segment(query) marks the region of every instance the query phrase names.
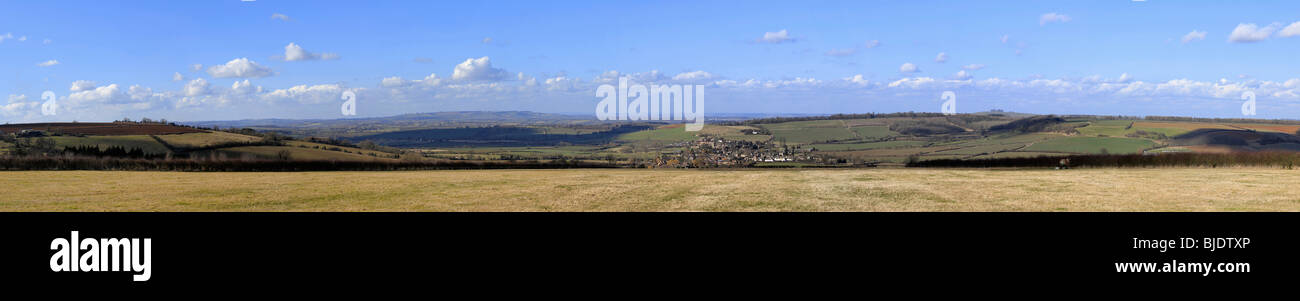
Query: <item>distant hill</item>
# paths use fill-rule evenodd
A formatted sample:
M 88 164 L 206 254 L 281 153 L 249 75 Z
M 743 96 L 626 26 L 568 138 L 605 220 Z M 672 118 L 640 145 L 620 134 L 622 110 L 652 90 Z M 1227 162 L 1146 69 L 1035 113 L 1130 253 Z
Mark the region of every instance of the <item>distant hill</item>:
M 78 135 L 96 135 L 101 136 L 124 135 L 157 135 L 191 133 L 201 133 L 207 131 L 196 128 L 153 123 L 115 122 L 111 123 L 40 123 L 18 124 L 0 124 L 0 133 L 15 133 L 25 130 L 45 132 L 45 134 Z
M 451 112 L 414 113 L 383 117 L 328 119 L 256 119 L 217 121 L 203 121 L 187 122 L 183 124 L 208 127 L 214 126 L 225 127 L 302 127 L 339 126 L 380 123 L 413 123 L 443 122 L 466 123 L 523 123 L 591 120 L 589 116 L 541 113 L 524 111 L 458 111 Z

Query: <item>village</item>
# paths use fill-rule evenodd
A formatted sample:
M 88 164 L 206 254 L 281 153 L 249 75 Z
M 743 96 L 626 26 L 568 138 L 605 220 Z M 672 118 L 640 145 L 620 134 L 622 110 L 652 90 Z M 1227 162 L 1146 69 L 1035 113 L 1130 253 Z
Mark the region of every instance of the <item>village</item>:
M 714 167 L 749 167 L 760 163 L 789 162 L 809 162 L 815 160 L 810 150 L 796 146 L 780 145 L 773 143 L 757 141 L 731 140 L 719 137 L 704 136 L 690 142 L 681 142 L 670 146 L 685 148 L 681 152 L 673 154 L 666 154 L 656 158 L 653 166 L 657 168 L 691 168 Z

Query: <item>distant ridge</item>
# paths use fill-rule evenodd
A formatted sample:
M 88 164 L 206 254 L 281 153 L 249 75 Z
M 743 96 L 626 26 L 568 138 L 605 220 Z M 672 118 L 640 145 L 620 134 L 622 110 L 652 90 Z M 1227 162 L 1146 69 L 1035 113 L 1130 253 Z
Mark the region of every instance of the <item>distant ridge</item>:
M 183 124 L 198 126 L 243 127 L 289 127 L 329 125 L 358 124 L 381 122 L 425 121 L 466 123 L 485 122 L 529 122 L 575 120 L 587 118 L 587 116 L 541 113 L 526 111 L 456 111 L 450 112 L 413 113 L 382 117 L 347 118 L 331 119 L 286 119 L 282 118 L 183 122 Z

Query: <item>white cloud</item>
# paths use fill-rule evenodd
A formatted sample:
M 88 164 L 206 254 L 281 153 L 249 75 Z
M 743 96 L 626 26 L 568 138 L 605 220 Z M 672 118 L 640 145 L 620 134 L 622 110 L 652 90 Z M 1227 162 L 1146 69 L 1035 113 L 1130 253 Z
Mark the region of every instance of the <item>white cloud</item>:
M 708 72 L 702 71 L 694 71 L 688 72 L 680 73 L 672 77 L 672 79 L 678 81 L 695 82 L 708 81 L 716 78 L 716 76 Z
M 231 93 L 239 95 L 243 95 L 262 92 L 262 88 L 260 86 L 256 86 L 252 85 L 250 81 L 246 79 L 242 81 L 236 81 L 232 84 L 231 89 Z
M 138 100 L 136 101 L 144 100 L 148 100 L 158 94 L 153 93 L 152 89 L 144 87 L 137 85 L 133 85 L 127 90 L 127 95 L 133 100 Z
M 490 37 L 486 37 L 480 41 L 482 42 L 480 43 L 485 44 L 491 44 L 493 41 L 494 40 Z
M 393 77 L 388 77 L 381 80 L 381 86 L 390 88 L 395 87 L 401 87 L 406 86 L 411 83 L 400 77 L 395 76 Z
M 919 72 L 920 70 L 917 66 L 911 63 L 905 63 L 900 66 L 899 71 L 899 72 L 904 73 L 912 73 Z
M 870 40 L 865 43 L 865 47 L 869 49 L 877 47 L 881 45 L 881 42 L 878 40 Z
M 191 70 L 194 72 L 198 72 L 202 70 L 203 65 L 201 64 L 192 64 L 191 66 Z
M 985 65 L 981 64 L 970 64 L 962 66 L 963 69 L 973 71 L 982 69 L 986 67 Z
M 938 63 L 945 63 L 948 59 L 948 55 L 944 52 L 939 52 L 934 61 Z
M 424 86 L 433 87 L 438 86 L 442 83 L 442 79 L 435 74 L 431 74 L 422 80 L 407 80 L 398 76 L 389 77 L 382 79 L 380 85 L 386 88 L 399 88 L 411 86 L 419 84 Z
M 316 54 L 308 51 L 296 44 L 292 42 L 285 46 L 285 52 L 282 58 L 285 61 L 299 61 L 322 60 L 332 60 L 340 58 L 337 54 L 330 53 Z
M 18 38 L 18 41 L 23 42 L 21 41 L 25 41 L 27 40 L 27 36 L 22 36 Z
M 2 43 L 7 39 L 12 39 L 13 37 L 12 33 L 7 33 L 3 35 L 0 35 L 0 43 Z
M 26 101 L 27 97 L 26 95 L 20 95 L 10 94 L 7 99 L 8 103 L 14 103 Z
M 206 80 L 202 78 L 195 78 L 186 84 L 183 88 L 183 95 L 192 97 L 195 96 L 207 95 L 209 91 L 210 84 Z
M 175 72 L 172 77 L 172 81 L 177 82 L 185 80 L 185 77 L 181 74 L 179 72 Z
M 1256 42 L 1265 40 L 1280 28 L 1280 24 L 1275 23 L 1265 27 L 1259 27 L 1258 25 L 1251 23 L 1252 24 L 1241 23 L 1233 30 L 1229 36 L 1229 42 L 1244 43 Z
M 290 21 L 290 17 L 286 15 L 279 13 L 273 13 L 270 18 L 273 20 L 275 20 Z
M 56 65 L 58 65 L 60 62 L 56 60 L 49 60 L 37 64 L 37 66 L 44 67 L 48 67 Z
M 263 98 L 272 101 L 290 101 L 305 104 L 321 104 L 338 100 L 344 88 L 337 84 L 323 84 L 321 85 L 300 85 L 285 89 L 281 89 L 275 90 L 263 95 Z
M 427 76 L 422 80 L 420 82 L 425 85 L 430 86 L 437 86 L 441 84 L 442 83 L 442 79 L 438 77 L 436 73 L 431 73 L 431 74 Z
M 952 76 L 953 79 L 960 80 L 967 80 L 972 79 L 973 75 L 965 70 L 960 70 Z
M 69 89 L 70 91 L 75 92 L 90 90 L 95 88 L 97 84 L 93 81 L 85 80 L 77 80 L 79 81 L 74 81 L 71 85 Z
M 663 81 L 669 78 L 663 74 L 658 70 L 653 70 L 648 72 L 644 72 L 625 74 L 615 70 L 609 70 L 597 76 L 593 80 L 594 83 L 616 83 L 620 77 L 628 77 L 631 82 L 640 83 L 654 83 Z M 681 73 L 676 76 L 683 76 Z
M 862 74 L 858 74 L 851 77 L 844 78 L 845 81 L 862 86 L 869 85 L 870 81 L 864 78 Z
M 103 104 L 118 104 L 130 99 L 119 87 L 117 84 L 111 84 L 106 86 L 96 87 L 90 89 L 78 90 L 67 97 L 68 103 L 74 107 L 86 105 Z
M 1127 73 L 1123 73 L 1116 81 L 1120 83 L 1126 83 L 1131 81 L 1132 79 L 1132 77 Z
M 1194 41 L 1198 41 L 1206 39 L 1207 32 L 1194 30 L 1187 34 L 1182 37 L 1182 43 L 1188 43 Z
M 39 108 L 40 103 L 35 101 L 27 101 L 28 97 L 25 95 L 18 95 L 10 94 L 7 99 L 7 103 L 0 106 L 0 116 L 11 117 L 24 115 L 24 112 L 30 114 Z
M 1048 13 L 1041 15 L 1039 20 L 1040 26 L 1045 25 L 1049 23 L 1063 23 L 1071 21 L 1071 18 L 1067 15 L 1055 13 Z
M 212 76 L 218 78 L 257 78 L 270 76 L 274 74 L 272 70 L 246 58 L 239 58 L 230 61 L 223 65 L 212 66 L 208 68 L 207 73 Z
M 888 84 L 888 87 L 893 88 L 897 88 L 901 87 L 910 88 L 916 89 L 924 86 L 936 83 L 936 82 L 933 78 L 925 77 L 918 77 L 914 78 L 903 78 Z
M 502 69 L 493 68 L 489 57 L 485 56 L 478 59 L 470 58 L 454 67 L 452 76 L 452 80 L 461 81 L 498 81 L 506 78 L 509 74 Z
M 776 44 L 788 42 L 793 42 L 796 40 L 789 35 L 788 31 L 784 29 L 776 32 L 765 32 L 762 38 L 756 40 L 759 42 Z
M 1300 22 L 1295 22 L 1280 30 L 1277 34 L 1278 37 L 1289 37 L 1300 36 Z
M 574 92 L 582 90 L 579 87 L 581 80 L 577 78 L 572 78 L 564 76 L 556 76 L 558 77 L 549 78 L 544 81 L 547 91 L 557 91 Z

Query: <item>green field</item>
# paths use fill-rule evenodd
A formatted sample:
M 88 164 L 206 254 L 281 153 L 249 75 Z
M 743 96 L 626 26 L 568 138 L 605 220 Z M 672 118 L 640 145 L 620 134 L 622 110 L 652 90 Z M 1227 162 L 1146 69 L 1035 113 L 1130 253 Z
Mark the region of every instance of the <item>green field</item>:
M 819 120 L 815 121 L 805 121 L 787 122 L 771 124 L 762 124 L 760 126 L 769 130 L 773 135 L 774 139 L 784 139 L 787 143 L 796 144 L 805 144 L 817 142 L 822 142 L 834 140 L 851 140 L 858 139 L 858 135 L 845 126 L 843 121 L 839 120 Z
M 892 131 L 886 126 L 858 126 L 849 128 L 862 139 L 876 139 L 899 135 L 899 133 Z
M 1156 146 L 1156 143 L 1149 140 L 1141 139 L 1106 137 L 1064 137 L 1035 143 L 1023 149 L 1024 151 L 1037 152 L 1056 152 L 1079 153 L 1099 154 L 1104 152 L 1114 154 L 1125 154 L 1138 153 L 1147 148 Z
M 166 147 L 147 135 L 123 135 L 121 136 L 90 136 L 84 137 L 62 136 L 51 137 L 59 148 L 81 146 L 96 146 L 103 149 L 113 146 L 121 146 L 127 149 L 140 148 L 146 153 L 155 154 L 163 154 L 169 151 Z
M 824 144 L 814 144 L 807 146 L 823 151 L 837 151 L 860 150 L 878 149 L 885 148 L 893 148 L 908 147 L 923 146 L 931 142 L 912 140 L 896 140 L 894 141 L 889 141 L 862 143 L 846 143 Z
M 222 143 L 243 143 L 261 141 L 263 138 L 225 132 L 216 131 L 204 133 L 193 133 L 166 135 L 157 135 L 158 138 L 176 147 L 183 147 L 194 148 L 205 147 Z
M 675 126 L 667 126 L 654 129 L 634 132 L 621 135 L 615 140 L 624 141 L 646 141 L 667 142 L 690 141 L 696 139 L 696 133 L 686 131 L 681 125 Z

